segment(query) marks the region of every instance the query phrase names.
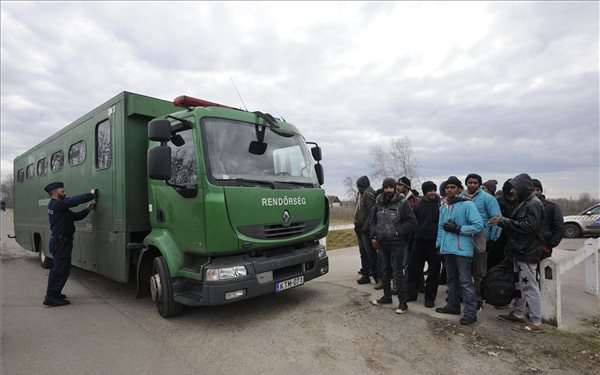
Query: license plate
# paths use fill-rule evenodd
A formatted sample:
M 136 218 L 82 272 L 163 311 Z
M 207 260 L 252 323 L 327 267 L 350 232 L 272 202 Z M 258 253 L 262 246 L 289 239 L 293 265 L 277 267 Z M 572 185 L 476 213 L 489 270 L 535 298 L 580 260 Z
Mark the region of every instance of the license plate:
M 304 282 L 304 276 L 300 276 L 295 278 L 279 282 L 275 285 L 275 292 L 280 292 L 284 290 L 296 287 L 302 285 Z

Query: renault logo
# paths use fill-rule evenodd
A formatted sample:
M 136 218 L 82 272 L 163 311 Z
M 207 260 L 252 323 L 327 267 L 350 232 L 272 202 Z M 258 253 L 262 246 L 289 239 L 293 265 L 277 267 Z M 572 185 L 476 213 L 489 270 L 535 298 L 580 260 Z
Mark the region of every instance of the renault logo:
M 290 221 L 290 213 L 286 210 L 285 210 L 282 215 L 283 223 L 287 225 Z

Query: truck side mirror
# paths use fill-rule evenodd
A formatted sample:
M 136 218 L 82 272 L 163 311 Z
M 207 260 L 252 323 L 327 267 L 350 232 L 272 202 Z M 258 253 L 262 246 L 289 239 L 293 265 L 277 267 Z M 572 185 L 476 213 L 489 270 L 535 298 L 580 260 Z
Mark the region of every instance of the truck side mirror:
M 319 146 L 315 146 L 311 148 L 311 153 L 313 157 L 314 160 L 317 161 L 317 162 L 322 160 L 321 148 Z
M 172 176 L 171 173 L 171 148 L 165 145 L 157 146 L 148 150 L 147 164 L 148 174 L 149 178 L 157 180 L 170 180 Z
M 171 138 L 171 125 L 170 121 L 163 119 L 154 119 L 148 123 L 148 139 L 154 141 L 164 142 L 168 142 Z
M 314 166 L 317 177 L 320 186 L 324 184 L 324 173 L 323 166 L 320 164 L 318 163 Z

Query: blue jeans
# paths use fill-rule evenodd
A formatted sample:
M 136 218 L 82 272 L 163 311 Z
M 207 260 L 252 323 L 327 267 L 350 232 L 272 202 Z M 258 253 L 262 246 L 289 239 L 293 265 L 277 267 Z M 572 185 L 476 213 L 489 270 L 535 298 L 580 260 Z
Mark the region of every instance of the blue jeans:
M 407 303 L 407 249 L 404 243 L 392 244 L 381 244 L 380 242 L 378 251 L 381 269 L 380 270 L 383 286 L 384 298 L 391 299 L 391 278 L 393 277 L 397 289 L 399 302 L 403 304 Z
M 476 297 L 474 283 L 471 274 L 472 257 L 461 256 L 452 254 L 444 254 L 445 264 L 447 276 L 448 292 L 448 297 L 447 308 L 454 310 L 460 310 L 460 300 L 462 295 L 464 306 L 464 316 L 472 318 L 476 318 Z
M 367 277 L 371 276 L 378 279 L 380 278 L 377 267 L 377 251 L 372 247 L 372 243 L 369 237 L 368 233 L 366 233 L 359 227 L 355 226 L 355 232 L 357 239 L 360 254 L 361 262 L 361 268 L 363 275 Z

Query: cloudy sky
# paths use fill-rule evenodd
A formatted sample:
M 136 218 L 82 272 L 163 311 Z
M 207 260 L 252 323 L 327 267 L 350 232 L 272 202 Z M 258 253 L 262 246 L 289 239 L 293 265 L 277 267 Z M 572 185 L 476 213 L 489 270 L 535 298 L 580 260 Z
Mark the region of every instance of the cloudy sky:
M 369 174 L 370 150 L 376 144 L 388 150 L 391 137 L 409 137 L 418 166 L 418 181 L 432 180 L 438 183 L 452 174 L 462 178 L 472 171 L 501 182 L 523 171 L 543 181 L 547 197 L 578 197 L 583 191 L 600 197 L 599 72 L 599 4 L 595 2 L 462 2 L 458 3 L 334 2 L 230 2 L 1 2 L 1 173 L 11 173 L 14 158 L 90 110 L 124 90 L 169 100 L 184 94 L 239 107 L 241 102 L 232 84 L 233 79 L 248 109 L 280 114 L 300 128 L 308 141 L 317 141 L 323 149 L 327 194 L 345 196 L 344 178 Z

